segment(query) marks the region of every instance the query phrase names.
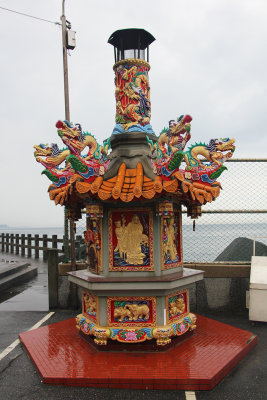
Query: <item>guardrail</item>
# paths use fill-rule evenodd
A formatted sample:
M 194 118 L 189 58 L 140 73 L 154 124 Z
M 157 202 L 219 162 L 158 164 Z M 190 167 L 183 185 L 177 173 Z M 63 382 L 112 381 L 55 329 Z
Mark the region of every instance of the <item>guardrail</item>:
M 19 234 L 1 233 L 0 239 L 1 237 L 0 247 L 3 254 L 4 252 L 24 256 L 31 257 L 34 255 L 35 260 L 40 258 L 40 251 L 42 251 L 42 255 L 43 261 L 48 261 L 48 250 L 52 248 L 57 250 L 58 253 L 65 254 L 63 243 L 64 243 L 64 238 L 58 238 L 57 235 L 53 235 L 49 238 L 47 234 L 41 236 L 37 234 L 36 235 L 28 234 Z M 77 258 L 81 255 L 82 249 L 83 240 L 82 236 L 76 236 L 75 245 L 76 253 L 78 257 Z M 70 242 L 68 239 L 68 246 L 70 246 Z

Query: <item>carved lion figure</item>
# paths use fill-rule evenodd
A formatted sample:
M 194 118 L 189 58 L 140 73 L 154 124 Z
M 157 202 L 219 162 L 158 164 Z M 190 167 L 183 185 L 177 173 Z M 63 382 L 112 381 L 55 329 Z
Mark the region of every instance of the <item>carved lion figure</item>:
M 179 298 L 175 301 L 177 302 L 171 302 L 169 305 L 169 311 L 172 317 L 178 314 L 182 314 L 184 312 L 185 308 L 185 304 L 183 298 Z

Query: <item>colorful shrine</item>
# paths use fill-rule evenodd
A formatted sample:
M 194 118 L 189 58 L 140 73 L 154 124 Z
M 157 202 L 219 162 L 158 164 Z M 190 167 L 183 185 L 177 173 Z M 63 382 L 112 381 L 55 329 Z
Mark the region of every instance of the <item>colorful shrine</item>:
M 200 216 L 202 206 L 213 201 L 220 195 L 221 185 L 218 179 L 225 169 L 224 161 L 231 157 L 235 151 L 234 138 L 210 139 L 207 143 L 196 143 L 187 147 L 191 134 L 192 117 L 186 114 L 170 121 L 157 137 L 150 123 L 151 111 L 149 76 L 149 47 L 155 39 L 150 33 L 141 29 L 125 29 L 113 33 L 108 41 L 114 48 L 115 64 L 114 63 L 116 109 L 115 126 L 110 137 L 100 145 L 92 134 L 82 129 L 81 125 L 59 120 L 56 124 L 58 135 L 65 147 L 61 148 L 56 144 L 47 145 L 41 144 L 35 146 L 35 159 L 45 168 L 42 173 L 50 179 L 49 196 L 52 201 L 66 207 L 68 217 L 73 221 L 81 219 L 81 210 L 86 209 L 86 226 L 84 232 L 87 257 L 87 269 L 69 272 L 69 280 L 82 288 L 82 311 L 76 318 L 77 327 L 85 338 L 91 337 L 97 345 L 108 345 L 111 341 L 132 344 L 148 341 L 159 346 L 167 345 L 176 338 L 185 335 L 197 327 L 196 316 L 190 312 L 189 299 L 190 286 L 203 278 L 203 271 L 183 268 L 182 231 L 182 206 L 187 209 L 187 215 L 194 219 Z

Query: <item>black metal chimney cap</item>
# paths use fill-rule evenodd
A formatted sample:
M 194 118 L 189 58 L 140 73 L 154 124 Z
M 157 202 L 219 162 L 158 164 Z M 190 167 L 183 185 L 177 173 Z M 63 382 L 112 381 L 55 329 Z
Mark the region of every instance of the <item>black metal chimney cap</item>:
M 129 28 L 131 29 L 126 29 L 118 30 L 113 33 L 108 40 L 108 43 L 112 44 L 115 47 L 121 50 L 138 49 L 138 48 L 142 50 L 146 49 L 155 39 L 150 33 L 143 29 Z

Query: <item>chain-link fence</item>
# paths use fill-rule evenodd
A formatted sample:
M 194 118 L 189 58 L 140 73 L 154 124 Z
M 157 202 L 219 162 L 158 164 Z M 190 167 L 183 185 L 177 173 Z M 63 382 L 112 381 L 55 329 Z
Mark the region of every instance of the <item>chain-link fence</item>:
M 183 246 L 184 262 L 240 261 L 241 262 L 250 261 L 253 249 L 253 241 L 256 237 L 256 255 L 267 255 L 267 159 L 260 159 L 256 160 L 248 159 L 236 159 L 227 162 L 226 166 L 229 169 L 221 175 L 219 179 L 223 189 L 219 197 L 214 202 L 209 203 L 202 207 L 202 216 L 197 219 L 194 226 L 192 220 L 186 216 L 185 208 L 183 210 Z M 86 226 L 86 217 L 83 213 L 83 218 L 78 221 L 76 225 L 76 236 L 82 237 Z M 81 258 L 85 258 L 85 252 L 81 251 Z
M 237 261 L 250 261 L 253 249 L 253 241 L 257 236 L 256 251 L 256 255 L 267 255 L 267 169 L 267 159 L 237 159 L 226 162 L 228 170 L 223 173 L 219 179 L 223 189 L 219 197 L 213 203 L 204 205 L 202 209 L 203 215 L 195 221 L 195 229 L 193 232 L 193 221 L 184 214 L 183 217 L 183 237 L 184 261 L 189 262 Z

